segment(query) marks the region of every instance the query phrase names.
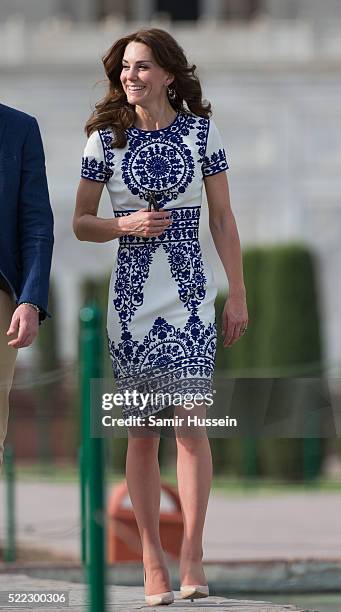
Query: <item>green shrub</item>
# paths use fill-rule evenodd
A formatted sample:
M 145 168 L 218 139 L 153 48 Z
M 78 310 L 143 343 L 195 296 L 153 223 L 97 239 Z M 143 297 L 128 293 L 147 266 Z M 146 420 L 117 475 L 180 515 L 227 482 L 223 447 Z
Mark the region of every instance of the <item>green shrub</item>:
M 320 331 L 317 292 L 315 281 L 313 257 L 307 248 L 299 243 L 280 246 L 270 247 L 262 267 L 262 305 L 259 309 L 258 315 L 259 319 L 254 338 L 257 349 L 257 365 L 264 376 L 283 378 L 288 377 L 317 376 L 322 372 Z M 291 480 L 316 476 L 320 466 L 320 460 L 316 461 L 316 453 L 313 467 L 312 458 L 307 462 L 307 453 L 311 454 L 311 441 L 298 438 L 261 438 L 259 445 L 260 468 L 263 475 Z M 278 420 L 286 416 L 279 414 Z M 313 443 L 316 452 L 316 439 Z
M 313 257 L 304 245 L 294 243 L 289 245 L 250 247 L 243 251 L 243 265 L 249 317 L 248 332 L 230 348 L 223 349 L 221 334 L 221 315 L 224 305 L 224 297 L 219 294 L 216 304 L 216 313 L 218 329 L 217 359 L 216 366 L 218 376 L 221 369 L 225 378 L 277 378 L 293 376 L 318 376 L 322 372 L 319 316 Z M 244 436 L 243 438 L 223 439 L 214 444 L 214 460 L 221 462 L 221 456 L 225 457 L 224 471 L 238 473 L 242 464 L 243 473 L 249 476 L 258 474 L 275 478 L 294 479 L 317 475 L 320 465 L 321 441 L 296 439 L 254 438 Z M 247 390 L 243 404 L 246 411 L 244 416 L 249 413 L 255 398 Z M 223 444 L 226 448 L 224 453 L 220 448 Z M 243 405 L 239 413 L 242 418 Z

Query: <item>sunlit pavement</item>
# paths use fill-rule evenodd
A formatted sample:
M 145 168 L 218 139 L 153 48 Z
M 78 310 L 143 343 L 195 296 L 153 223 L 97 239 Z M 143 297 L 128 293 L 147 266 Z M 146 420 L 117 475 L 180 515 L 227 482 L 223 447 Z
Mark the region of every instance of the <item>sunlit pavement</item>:
M 35 578 L 20 575 L 0 575 L 0 591 L 9 590 L 24 593 L 30 591 L 38 591 L 66 593 L 69 599 L 67 607 L 58 606 L 58 604 L 49 607 L 39 606 L 41 612 L 53 611 L 60 612 L 70 609 L 74 612 L 83 612 L 88 601 L 88 594 L 85 586 L 72 583 L 49 580 L 43 580 Z M 303 612 L 303 609 L 292 605 L 284 605 L 271 603 L 271 598 L 266 601 L 228 599 L 217 597 L 211 597 L 193 603 L 181 600 L 179 592 L 175 592 L 175 602 L 170 606 L 179 610 L 198 608 L 202 611 L 210 611 L 216 607 L 223 611 L 244 612 L 283 612 L 294 610 Z M 143 587 L 109 587 L 107 593 L 108 612 L 122 610 L 129 610 L 147 608 L 144 602 Z M 24 609 L 37 609 L 37 604 L 31 604 L 31 607 L 26 605 Z M 6 606 L 2 603 L 2 610 L 13 609 L 13 605 Z
M 263 560 L 305 558 L 325 560 L 334 559 L 341 559 L 341 523 L 339 519 L 341 515 L 341 493 L 313 492 L 281 493 L 274 495 L 264 495 L 255 493 L 226 495 L 212 493 L 210 498 L 204 534 L 204 553 L 206 561 Z M 19 544 L 47 550 L 69 556 L 75 560 L 80 560 L 80 513 L 79 504 L 80 494 L 78 486 L 74 484 L 54 484 L 19 482 L 16 487 L 16 517 L 17 539 Z M 4 482 L 0 481 L 0 540 L 4 539 L 5 519 L 5 499 Z

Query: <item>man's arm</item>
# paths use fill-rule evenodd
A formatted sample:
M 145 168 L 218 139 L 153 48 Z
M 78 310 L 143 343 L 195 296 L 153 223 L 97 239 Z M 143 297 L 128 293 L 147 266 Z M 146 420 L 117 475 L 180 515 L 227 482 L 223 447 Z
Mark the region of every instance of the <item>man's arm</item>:
M 22 281 L 18 298 L 18 306 L 15 311 L 7 334 L 16 336 L 10 340 L 9 345 L 15 348 L 22 348 L 31 344 L 37 334 L 39 321 L 44 320 L 48 315 L 47 310 L 49 279 L 53 246 L 53 216 L 49 199 L 43 146 L 37 121 L 30 117 L 30 124 L 23 147 L 21 177 L 18 207 L 18 232 L 22 271 Z
M 21 181 L 19 197 L 19 213 L 18 224 L 22 271 L 22 281 L 18 304 L 28 302 L 37 305 L 40 310 L 40 320 L 45 319 L 47 312 L 48 290 L 53 244 L 53 216 L 50 204 L 46 175 L 44 150 L 37 121 L 31 117 L 31 124 L 28 131 L 23 148 Z

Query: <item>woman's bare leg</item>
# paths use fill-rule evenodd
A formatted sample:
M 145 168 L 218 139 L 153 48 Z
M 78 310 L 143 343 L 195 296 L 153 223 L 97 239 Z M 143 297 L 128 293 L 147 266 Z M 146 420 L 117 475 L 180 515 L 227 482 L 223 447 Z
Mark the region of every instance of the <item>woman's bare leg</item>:
M 181 554 L 180 567 L 180 584 L 184 586 L 194 584 L 203 585 L 207 584 L 202 565 L 203 549 L 202 543 L 203 531 L 212 479 L 212 461 L 211 450 L 205 427 L 192 427 L 188 430 L 176 426 L 177 458 L 177 470 L 178 488 L 182 509 L 184 525 L 184 535 Z M 176 409 L 175 413 L 184 418 L 187 423 L 187 415 L 197 414 L 200 419 L 206 416 L 206 407 L 196 407 L 192 410 Z
M 143 552 L 143 562 L 146 572 L 145 594 L 150 595 L 171 591 L 169 576 L 159 534 L 160 488 L 160 473 L 158 460 L 159 434 L 143 435 L 129 432 L 126 462 L 126 476 L 128 488 L 140 535 Z

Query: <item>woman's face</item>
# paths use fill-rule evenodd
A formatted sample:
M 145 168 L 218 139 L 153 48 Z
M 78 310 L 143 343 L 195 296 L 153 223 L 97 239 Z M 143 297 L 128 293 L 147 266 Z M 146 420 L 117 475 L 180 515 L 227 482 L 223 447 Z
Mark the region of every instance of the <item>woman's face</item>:
M 167 94 L 167 86 L 172 82 L 173 77 L 155 62 L 151 49 L 146 45 L 139 42 L 131 42 L 126 46 L 122 62 L 122 69 L 120 79 L 129 104 L 147 107 L 151 104 L 160 102 Z

